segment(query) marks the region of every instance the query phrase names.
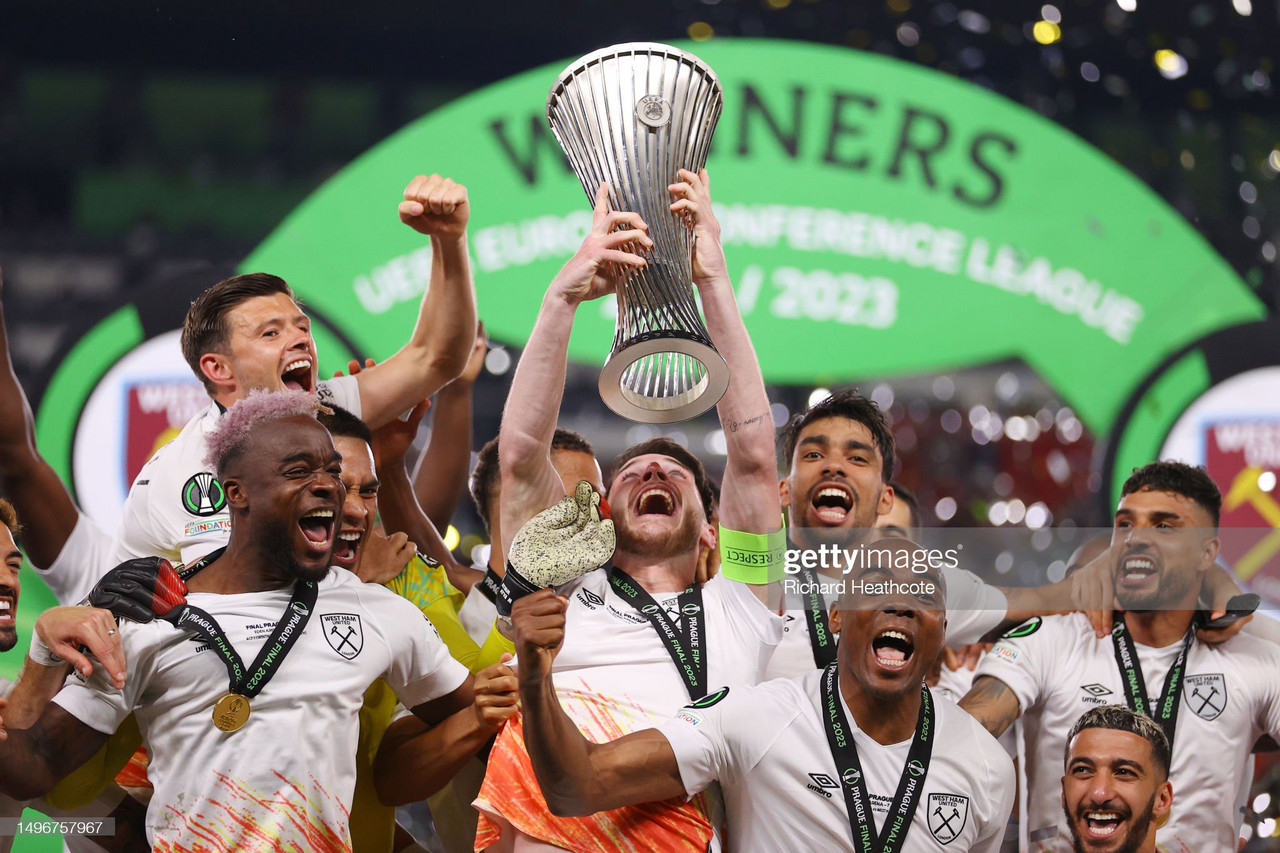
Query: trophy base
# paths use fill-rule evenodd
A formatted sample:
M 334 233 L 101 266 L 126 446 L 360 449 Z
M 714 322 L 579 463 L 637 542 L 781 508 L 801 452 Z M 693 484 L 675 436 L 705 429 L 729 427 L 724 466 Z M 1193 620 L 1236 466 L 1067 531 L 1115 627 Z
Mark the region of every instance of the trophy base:
M 603 401 L 616 414 L 638 423 L 659 424 L 674 423 L 691 419 L 713 408 L 725 393 L 729 380 L 729 368 L 723 357 L 710 345 L 686 338 L 659 335 L 633 341 L 612 352 L 600 375 L 599 388 Z

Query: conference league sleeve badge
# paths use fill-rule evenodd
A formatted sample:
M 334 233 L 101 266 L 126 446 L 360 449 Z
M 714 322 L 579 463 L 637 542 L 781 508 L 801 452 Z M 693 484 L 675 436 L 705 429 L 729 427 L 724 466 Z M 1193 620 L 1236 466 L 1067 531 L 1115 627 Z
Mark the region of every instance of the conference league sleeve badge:
M 225 509 L 227 501 L 223 486 L 212 472 L 200 472 L 189 478 L 182 487 L 180 498 L 182 506 L 188 513 L 201 517 L 208 517 L 219 513 Z

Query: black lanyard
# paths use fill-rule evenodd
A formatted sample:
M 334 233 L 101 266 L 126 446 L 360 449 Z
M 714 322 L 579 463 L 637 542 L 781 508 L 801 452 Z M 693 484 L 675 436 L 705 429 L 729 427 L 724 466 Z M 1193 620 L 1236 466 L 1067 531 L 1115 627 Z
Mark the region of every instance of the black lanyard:
M 1134 644 L 1128 632 L 1123 618 L 1117 618 L 1113 625 L 1112 638 L 1116 660 L 1120 670 L 1123 691 L 1129 708 L 1135 712 L 1149 716 L 1162 726 L 1172 750 L 1188 651 L 1195 636 L 1195 624 L 1189 630 L 1177 657 L 1167 673 L 1162 692 L 1155 702 L 1155 708 L 1148 707 L 1148 696 L 1143 675 Z
M 229 692 L 253 699 L 268 683 L 300 636 L 315 606 L 318 594 L 317 584 L 309 581 L 296 581 L 288 604 L 269 639 L 264 645 L 248 671 L 215 618 L 202 609 L 190 604 L 174 609 L 165 619 L 180 629 L 194 634 L 217 650 L 227 668 L 230 682 Z M 186 581 L 212 562 L 225 549 L 221 549 L 194 564 L 181 570 L 179 575 Z
M 831 631 L 825 598 L 821 592 L 821 582 L 817 573 L 814 569 L 801 566 L 798 577 L 808 629 L 808 633 L 815 666 L 821 670 L 836 662 L 836 638 Z
M 896 792 L 880 832 L 876 833 L 871 802 L 850 725 L 840 700 L 837 677 L 838 667 L 834 664 L 826 668 L 821 681 L 822 707 L 826 735 L 846 803 L 855 849 L 861 853 L 898 853 L 902 850 L 927 777 L 930 761 L 935 722 L 931 696 L 926 686 L 921 684 L 921 706 L 904 769 Z
M 496 603 L 502 584 L 502 579 L 491 566 L 478 582 L 478 586 L 480 593 L 492 603 Z
M 677 603 L 682 617 L 683 630 L 670 619 L 664 609 L 636 582 L 617 567 L 610 569 L 609 580 L 615 592 L 630 604 L 653 625 L 680 673 L 691 698 L 697 700 L 707 694 L 706 660 L 703 654 L 702 593 L 701 587 L 696 581 L 679 595 Z

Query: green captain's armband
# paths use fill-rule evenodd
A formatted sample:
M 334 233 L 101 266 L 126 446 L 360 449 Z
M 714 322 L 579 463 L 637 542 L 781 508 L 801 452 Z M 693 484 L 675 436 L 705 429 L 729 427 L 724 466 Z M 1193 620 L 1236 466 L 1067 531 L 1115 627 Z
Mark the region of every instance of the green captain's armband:
M 784 575 L 786 540 L 785 527 L 770 534 L 753 534 L 719 527 L 719 544 L 721 559 L 721 573 L 729 579 L 750 584 L 766 584 L 781 580 Z

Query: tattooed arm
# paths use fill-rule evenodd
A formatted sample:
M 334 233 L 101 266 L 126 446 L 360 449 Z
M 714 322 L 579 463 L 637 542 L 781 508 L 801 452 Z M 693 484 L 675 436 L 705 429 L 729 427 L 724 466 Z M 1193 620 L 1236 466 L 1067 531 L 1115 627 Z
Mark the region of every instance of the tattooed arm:
M 0 719 L 0 792 L 19 800 L 24 800 L 42 796 L 71 771 L 81 766 L 101 748 L 109 736 L 90 727 L 58 705 L 50 703 L 34 725 L 27 729 L 4 729 Z
M 971 689 L 960 702 L 960 707 L 967 711 L 993 736 L 1000 737 L 1020 715 L 1020 706 L 1017 697 L 1005 683 L 991 676 L 979 676 L 975 680 Z

